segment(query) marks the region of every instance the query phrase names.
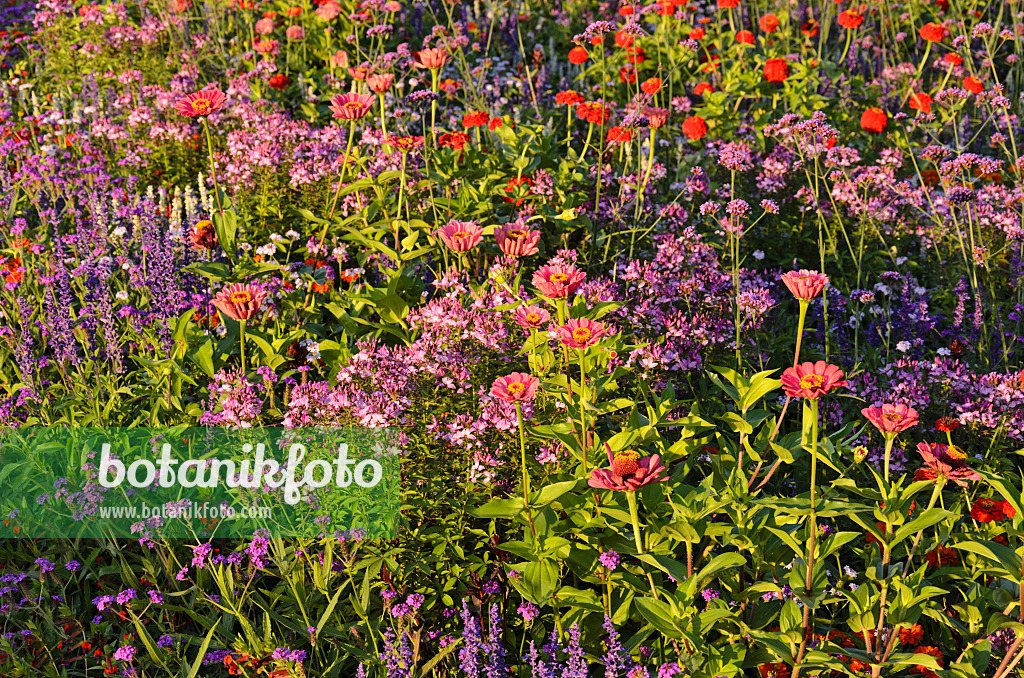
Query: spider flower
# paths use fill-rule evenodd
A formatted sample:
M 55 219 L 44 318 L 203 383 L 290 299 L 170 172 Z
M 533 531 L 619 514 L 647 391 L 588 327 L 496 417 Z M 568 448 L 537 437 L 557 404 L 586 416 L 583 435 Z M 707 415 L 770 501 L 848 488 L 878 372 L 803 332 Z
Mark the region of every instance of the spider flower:
M 967 487 L 967 481 L 980 480 L 981 476 L 975 471 L 966 466 L 966 454 L 959 448 L 939 443 L 930 443 L 920 442 L 916 448 L 923 458 L 924 466 L 915 471 L 915 480 L 931 480 L 941 477 L 954 482 L 963 487 Z
M 454 252 L 461 253 L 469 251 L 481 242 L 483 233 L 481 228 L 475 223 L 471 221 L 465 221 L 451 220 L 436 233 L 447 247 Z
M 609 468 L 594 469 L 588 481 L 589 486 L 598 489 L 617 491 L 634 491 L 646 485 L 667 480 L 666 468 L 661 462 L 658 454 L 647 457 L 640 457 L 639 453 L 632 451 L 621 452 L 617 455 L 613 455 L 610 449 L 606 444 Z
M 511 222 L 496 229 L 495 236 L 499 247 L 503 253 L 509 256 L 518 257 L 535 254 L 539 251 L 537 244 L 540 238 L 540 231 L 523 228 L 518 222 Z
M 506 376 L 497 378 L 493 383 L 490 391 L 491 395 L 506 402 L 527 401 L 532 401 L 536 396 L 539 385 L 539 379 L 529 374 L 514 372 Z
M 586 278 L 586 274 L 571 266 L 549 265 L 541 268 L 533 274 L 532 283 L 544 296 L 555 299 L 568 297 L 576 291 Z
M 175 108 L 179 114 L 189 117 L 197 117 L 206 116 L 220 109 L 228 97 L 218 89 L 207 89 L 190 94 L 181 99 L 175 104 Z
M 887 436 L 893 436 L 915 426 L 919 423 L 918 414 L 914 409 L 902 404 L 891 404 L 885 403 L 880 407 L 868 407 L 861 410 L 862 415 L 882 433 Z
M 235 283 L 219 291 L 213 300 L 213 305 L 225 315 L 237 321 L 248 320 L 259 310 L 266 295 L 266 292 L 246 284 Z
M 572 348 L 583 349 L 594 345 L 602 338 L 612 334 L 606 325 L 586 318 L 569 320 L 565 325 L 559 327 L 555 330 L 560 341 L 565 345 Z
M 794 398 L 816 399 L 827 393 L 834 388 L 849 385 L 843 378 L 845 373 L 836 366 L 828 364 L 824 361 L 817 362 L 806 362 L 786 369 L 781 378 L 782 384 L 787 396 Z
M 332 98 L 330 108 L 333 114 L 333 117 L 344 120 L 353 121 L 363 118 L 370 110 L 375 102 L 375 98 L 368 94 L 346 93 L 347 94 L 337 95 Z

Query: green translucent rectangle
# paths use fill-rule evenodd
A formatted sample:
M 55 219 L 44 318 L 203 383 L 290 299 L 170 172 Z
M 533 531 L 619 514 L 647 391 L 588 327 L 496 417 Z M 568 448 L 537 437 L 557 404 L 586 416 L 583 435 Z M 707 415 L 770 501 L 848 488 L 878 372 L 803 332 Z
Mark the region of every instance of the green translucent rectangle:
M 395 538 L 399 512 L 400 454 L 396 429 L 340 428 L 89 428 L 27 427 L 0 431 L 0 538 L 87 537 L 208 538 L 252 535 L 255 530 L 267 530 L 271 536 Z

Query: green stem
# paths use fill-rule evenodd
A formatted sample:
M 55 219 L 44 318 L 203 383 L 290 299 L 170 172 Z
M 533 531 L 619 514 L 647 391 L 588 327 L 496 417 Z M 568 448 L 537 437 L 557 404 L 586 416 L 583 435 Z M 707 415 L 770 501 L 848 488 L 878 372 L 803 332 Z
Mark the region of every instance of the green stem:
M 211 135 L 209 129 L 208 119 L 205 115 L 202 119 L 209 152 L 211 177 L 214 185 L 215 196 L 219 212 L 223 214 L 224 211 L 221 198 L 219 187 L 217 180 L 214 159 Z
M 526 452 L 526 445 L 521 403 L 517 401 L 515 404 L 519 431 L 521 458 L 522 481 L 524 501 L 524 505 L 529 506 L 529 498 L 530 486 Z
M 239 337 L 241 365 L 241 371 L 244 378 L 246 371 L 245 348 L 245 341 L 246 327 L 247 319 L 242 319 L 239 321 L 240 325 L 240 333 Z
M 639 555 L 644 555 L 646 552 L 644 548 L 643 536 L 639 526 L 638 509 L 636 497 L 636 491 L 626 491 L 627 499 L 634 535 L 637 550 Z M 644 567 L 651 588 L 652 596 L 658 600 L 658 594 L 652 574 Z

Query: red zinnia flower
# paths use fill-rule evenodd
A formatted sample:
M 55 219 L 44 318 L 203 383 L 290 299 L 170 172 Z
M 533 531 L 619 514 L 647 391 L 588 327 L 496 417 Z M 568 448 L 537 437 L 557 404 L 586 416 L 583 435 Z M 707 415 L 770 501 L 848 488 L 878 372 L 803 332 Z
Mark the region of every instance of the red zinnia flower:
M 812 19 L 812 20 L 805 22 L 801 25 L 801 32 L 808 37 L 814 37 L 818 35 L 820 26 L 818 22 Z
M 788 63 L 784 58 L 774 58 L 767 61 L 764 66 L 763 71 L 765 79 L 769 82 L 781 82 L 785 81 L 789 74 Z
M 682 123 L 682 132 L 692 141 L 697 141 L 704 137 L 708 131 L 708 127 L 704 119 L 699 116 L 690 116 Z
M 963 61 L 962 57 L 960 55 L 951 52 L 946 54 L 943 58 L 944 61 L 952 65 L 957 66 L 962 65 Z
M 1016 512 L 1012 505 L 1007 502 L 990 498 L 978 498 L 973 503 L 970 513 L 971 517 L 981 522 L 998 522 L 1008 518 L 1015 516 Z
M 227 98 L 224 93 L 216 89 L 207 89 L 186 96 L 175 104 L 175 108 L 179 114 L 189 117 L 197 117 L 206 116 L 220 109 Z
M 620 82 L 632 84 L 636 82 L 637 78 L 635 66 L 623 66 L 619 71 Z
M 810 362 L 809 361 L 786 369 L 781 377 L 782 385 L 787 395 L 792 398 L 816 399 L 826 394 L 834 388 L 849 385 L 844 379 L 844 372 L 834 365 L 828 364 L 824 361 Z
M 746 30 L 737 31 L 735 39 L 738 44 L 754 45 L 754 36 L 752 32 Z
M 966 77 L 963 82 L 964 88 L 976 94 L 981 93 L 984 89 L 983 83 L 978 78 L 972 77 Z
M 271 88 L 282 90 L 286 89 L 291 82 L 290 78 L 288 76 L 281 74 L 273 75 L 268 82 Z
M 945 416 L 939 419 L 936 423 L 935 428 L 940 431 L 949 433 L 959 428 L 960 424 L 959 420 L 953 417 Z
M 464 115 L 462 123 L 464 127 L 469 128 L 477 126 L 486 126 L 490 120 L 490 116 L 487 112 L 479 111 L 471 112 Z
M 923 637 L 924 630 L 920 624 L 914 624 L 913 626 L 907 627 L 901 627 L 898 632 L 899 639 L 902 645 L 907 646 L 915 646 L 919 644 Z
M 698 27 L 691 30 L 688 37 L 692 40 L 699 40 L 703 38 L 706 34 L 705 28 Z
M 452 148 L 456 150 L 463 150 L 470 137 L 465 132 L 445 132 L 439 136 L 438 141 L 439 146 Z
M 530 195 L 530 189 L 533 182 L 529 177 L 524 176 L 522 177 L 510 179 L 505 188 L 505 193 L 514 193 L 519 186 L 524 186 L 526 195 Z M 515 206 L 521 206 L 526 199 L 523 197 L 517 199 L 512 197 L 506 197 L 502 199 L 508 203 L 515 203 Z
M 618 47 L 625 48 L 633 47 L 634 41 L 634 37 L 624 31 L 620 30 L 615 35 L 615 43 Z
M 768 33 L 774 32 L 779 28 L 780 22 L 778 18 L 773 14 L 765 14 L 759 21 L 759 26 L 762 31 Z
M 919 33 L 922 39 L 931 42 L 938 42 L 942 41 L 946 33 L 946 29 L 941 25 L 933 22 L 929 22 L 920 28 Z
M 589 59 L 589 55 L 586 49 L 580 45 L 571 49 L 568 55 L 569 60 L 572 64 L 577 65 L 584 63 Z
M 862 129 L 870 133 L 881 134 L 885 129 L 888 122 L 887 114 L 881 109 L 877 107 L 872 107 L 865 110 L 861 117 L 860 122 Z
M 851 9 L 843 11 L 839 16 L 838 22 L 843 28 L 851 29 L 859 27 L 864 22 L 864 17 L 856 10 Z
M 648 95 L 653 95 L 660 91 L 662 83 L 659 77 L 652 77 L 645 81 L 641 86 L 641 90 Z
M 932 646 L 921 646 L 917 648 L 916 653 L 923 654 L 935 657 L 940 667 L 944 666 L 943 654 L 939 648 Z M 912 674 L 919 674 L 925 676 L 925 678 L 936 678 L 937 674 L 929 668 L 923 665 L 915 665 L 908 671 Z
M 579 119 L 598 124 L 609 119 L 611 114 L 610 112 L 603 104 L 595 102 L 586 102 L 578 105 L 576 109 L 576 113 Z
M 915 480 L 932 480 L 941 477 L 954 482 L 963 487 L 967 487 L 967 481 L 980 480 L 981 476 L 976 472 L 967 467 L 965 463 L 967 456 L 963 451 L 954 446 L 949 446 L 939 443 L 932 443 L 920 442 L 916 448 L 923 458 L 925 466 L 918 469 L 915 473 Z
M 610 127 L 608 134 L 608 141 L 614 143 L 628 142 L 632 140 L 632 132 L 629 130 L 619 126 Z
M 916 93 L 911 96 L 909 100 L 909 106 L 911 109 L 918 110 L 922 113 L 927 114 L 931 112 L 931 105 L 933 101 L 932 97 L 926 93 Z
M 737 7 L 739 4 L 739 0 L 717 0 L 717 6 L 722 9 L 731 9 Z
M 706 94 L 714 92 L 713 86 L 709 83 L 705 82 L 701 82 L 695 86 L 693 91 L 694 95 L 698 96 L 702 96 Z
M 555 98 L 557 104 L 573 106 L 583 102 L 585 97 L 573 90 L 559 92 Z

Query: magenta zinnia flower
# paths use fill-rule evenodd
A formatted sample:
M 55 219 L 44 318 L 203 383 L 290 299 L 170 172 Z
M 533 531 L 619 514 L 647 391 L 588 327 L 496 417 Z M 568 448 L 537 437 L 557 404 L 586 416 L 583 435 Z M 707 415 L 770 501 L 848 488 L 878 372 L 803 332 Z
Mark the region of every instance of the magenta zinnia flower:
M 206 116 L 220 109 L 227 98 L 224 93 L 216 89 L 207 89 L 186 96 L 175 104 L 175 108 L 179 114 L 189 117 L 197 117 Z
M 335 118 L 351 121 L 363 118 L 371 109 L 375 101 L 372 95 L 367 94 L 345 93 L 347 94 L 337 95 L 332 98 L 330 108 Z
M 980 480 L 982 476 L 965 465 L 967 455 L 959 448 L 955 446 L 949 446 L 939 443 L 930 443 L 920 442 L 916 448 L 922 456 L 925 466 L 917 470 L 915 474 L 915 480 L 929 480 L 941 477 L 952 481 L 963 487 L 967 487 L 967 481 Z
M 781 276 L 783 281 L 797 300 L 807 301 L 816 297 L 820 294 L 829 281 L 828 276 L 819 272 L 805 269 L 786 273 Z
M 250 319 L 259 310 L 266 295 L 265 291 L 246 284 L 235 283 L 219 291 L 212 302 L 217 309 L 227 316 L 237 321 Z
M 660 463 L 660 457 L 656 454 L 649 457 L 640 457 L 639 453 L 632 451 L 621 452 L 614 456 L 606 443 L 609 468 L 593 470 L 588 481 L 590 487 L 615 491 L 634 491 L 646 485 L 656 482 L 661 482 L 669 479 L 664 474 L 667 468 Z
M 511 222 L 495 229 L 495 236 L 499 247 L 503 253 L 509 256 L 518 257 L 535 254 L 539 251 L 537 244 L 540 238 L 540 231 L 523 228 L 518 222 Z
M 483 234 L 482 230 L 475 222 L 452 220 L 436 233 L 449 249 L 455 252 L 460 253 L 469 251 L 481 242 Z
M 575 292 L 586 278 L 586 274 L 571 266 L 549 265 L 541 268 L 533 274 L 532 282 L 542 295 L 553 299 L 566 298 Z
M 525 329 L 536 329 L 545 325 L 551 320 L 551 314 L 542 308 L 536 307 L 521 306 L 514 312 L 514 317 L 517 323 Z
M 424 144 L 424 136 L 390 136 L 384 140 L 383 144 L 397 149 L 403 152 L 407 152 Z
M 902 404 L 890 404 L 886 403 L 879 407 L 869 407 L 861 410 L 862 415 L 866 418 L 881 432 L 886 435 L 894 435 L 919 424 L 918 413 L 914 409 Z
M 593 321 L 586 318 L 569 320 L 565 325 L 559 327 L 555 330 L 560 341 L 565 345 L 572 348 L 581 349 L 589 347 L 595 344 L 603 337 L 611 334 L 607 326 L 602 323 Z
M 844 374 L 837 366 L 828 364 L 824 361 L 808 362 L 786 369 L 780 379 L 787 396 L 794 398 L 816 399 L 827 393 L 834 388 L 848 385 L 847 381 L 843 380 Z
M 535 398 L 539 385 L 539 379 L 529 374 L 514 372 L 506 376 L 497 378 L 493 383 L 490 391 L 491 395 L 506 402 L 525 401 L 530 401 Z

